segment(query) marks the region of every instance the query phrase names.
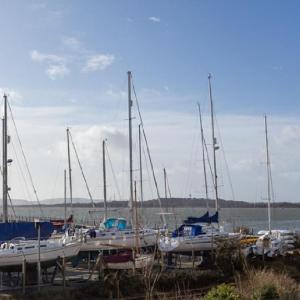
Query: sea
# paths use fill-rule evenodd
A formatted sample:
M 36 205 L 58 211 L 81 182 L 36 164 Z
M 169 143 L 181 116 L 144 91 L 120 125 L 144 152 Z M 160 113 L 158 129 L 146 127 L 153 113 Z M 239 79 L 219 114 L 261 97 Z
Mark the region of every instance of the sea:
M 242 226 L 247 227 L 255 233 L 260 230 L 268 230 L 268 217 L 266 208 L 221 208 L 219 213 L 221 226 L 230 231 L 234 228 Z M 296 230 L 300 232 L 300 208 L 271 208 L 271 225 L 272 229 L 283 229 Z M 197 217 L 202 215 L 206 212 L 206 208 L 179 207 L 163 211 L 168 228 L 173 229 L 182 224 L 182 221 L 189 216 Z M 18 216 L 37 217 L 64 218 L 64 207 L 46 206 L 42 208 L 42 212 L 38 207 L 15 207 L 15 214 Z M 82 208 L 74 207 L 73 209 L 67 208 L 67 215 L 73 214 L 76 223 L 83 224 L 98 224 L 103 219 L 104 213 L 103 209 Z M 139 223 L 149 227 L 162 226 L 162 212 L 159 208 L 141 208 L 138 212 Z M 129 218 L 129 212 L 127 208 L 120 208 L 108 209 L 108 216 L 113 217 L 120 217 Z M 212 208 L 209 213 L 214 213 Z

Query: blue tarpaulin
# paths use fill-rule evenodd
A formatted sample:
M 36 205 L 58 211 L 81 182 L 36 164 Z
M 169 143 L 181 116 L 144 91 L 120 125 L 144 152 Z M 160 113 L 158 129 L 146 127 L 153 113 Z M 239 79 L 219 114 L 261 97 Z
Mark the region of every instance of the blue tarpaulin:
M 218 212 L 214 213 L 216 214 L 210 216 L 208 211 L 203 216 L 199 217 L 188 217 L 185 221 L 184 219 L 184 224 L 204 223 L 218 223 Z
M 10 223 L 0 223 L 0 242 L 5 242 L 17 237 L 23 237 L 27 239 L 37 239 L 37 230 L 35 227 L 35 222 L 12 222 Z M 49 222 L 40 222 L 41 226 L 41 239 L 45 239 L 49 238 L 52 233 L 54 229 L 54 226 Z

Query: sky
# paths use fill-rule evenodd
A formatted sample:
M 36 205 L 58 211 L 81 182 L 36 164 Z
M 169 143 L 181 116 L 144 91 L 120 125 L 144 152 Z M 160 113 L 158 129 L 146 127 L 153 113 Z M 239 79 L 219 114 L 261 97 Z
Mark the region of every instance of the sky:
M 298 1 L 176 1 L 148 1 L 138 0 L 116 1 L 41 1 L 1 0 L 0 36 L 1 40 L 0 65 L 0 94 L 7 93 L 34 185 L 39 199 L 63 197 L 63 171 L 67 166 L 66 128 L 69 126 L 93 199 L 103 199 L 101 142 L 105 138 L 111 165 L 108 160 L 108 199 L 129 199 L 127 71 L 132 71 L 133 81 L 140 105 L 160 192 L 163 196 L 163 167 L 167 170 L 171 194 L 175 197 L 204 197 L 204 184 L 197 102 L 201 103 L 207 147 L 211 151 L 208 87 L 207 73 L 212 73 L 212 87 L 217 123 L 217 137 L 220 147 L 217 156 L 220 198 L 250 201 L 265 201 L 267 194 L 264 128 L 264 114 L 268 115 L 271 163 L 275 201 L 299 201 L 300 163 L 300 107 L 299 62 L 300 37 L 298 31 L 300 24 Z M 9 167 L 9 181 L 12 199 L 36 200 L 10 114 L 9 130 L 12 140 L 7 149 L 13 162 Z M 73 197 L 89 197 L 73 149 L 71 150 L 74 188 Z M 134 175 L 139 192 L 138 151 L 138 116 L 134 96 L 133 125 Z M 144 156 L 143 165 L 145 199 L 155 198 L 156 194 L 149 165 Z M 211 178 L 209 173 L 209 193 L 213 197 Z M 147 152 L 143 143 L 143 152 Z

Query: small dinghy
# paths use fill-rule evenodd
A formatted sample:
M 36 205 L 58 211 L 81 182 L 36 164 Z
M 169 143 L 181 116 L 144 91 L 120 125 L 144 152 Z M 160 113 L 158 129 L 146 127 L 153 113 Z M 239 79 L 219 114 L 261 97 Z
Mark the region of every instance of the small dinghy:
M 134 258 L 133 256 L 134 256 L 132 252 L 126 251 L 125 252 L 121 252 L 117 254 L 113 255 L 104 256 L 102 260 L 104 269 L 108 269 L 119 270 L 141 269 L 149 267 L 153 264 L 153 255 L 151 254 L 136 254 Z

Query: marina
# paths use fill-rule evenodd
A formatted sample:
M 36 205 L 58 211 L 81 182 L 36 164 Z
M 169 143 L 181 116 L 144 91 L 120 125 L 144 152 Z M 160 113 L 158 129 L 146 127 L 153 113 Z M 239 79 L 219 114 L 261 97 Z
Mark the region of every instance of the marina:
M 151 0 L 88 0 L 2 0 L 0 24 L 1 47 L 0 56 L 0 194 L 0 300 L 296 300 L 300 299 L 300 87 L 299 54 L 300 2 L 296 0 L 209 1 Z

